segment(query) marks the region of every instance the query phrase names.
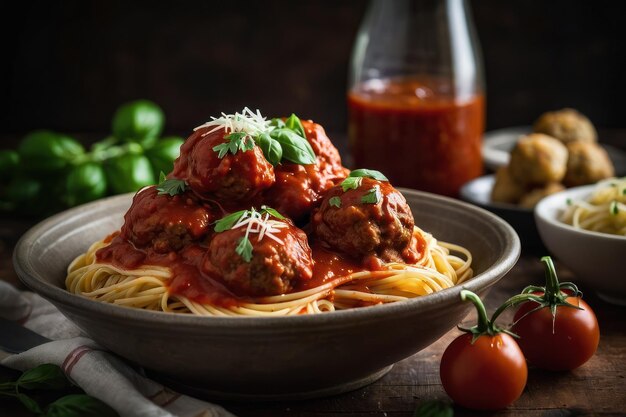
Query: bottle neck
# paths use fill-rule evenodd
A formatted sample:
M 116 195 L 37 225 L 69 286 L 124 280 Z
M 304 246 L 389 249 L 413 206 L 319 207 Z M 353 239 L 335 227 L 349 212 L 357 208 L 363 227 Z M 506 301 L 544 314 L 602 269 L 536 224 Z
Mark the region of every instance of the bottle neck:
M 483 92 L 484 87 L 479 46 L 471 16 L 465 0 L 373 0 L 370 4 L 355 43 L 350 74 L 350 88 L 354 89 L 372 80 L 412 79 L 430 86 L 437 94 L 458 97 L 469 97 Z

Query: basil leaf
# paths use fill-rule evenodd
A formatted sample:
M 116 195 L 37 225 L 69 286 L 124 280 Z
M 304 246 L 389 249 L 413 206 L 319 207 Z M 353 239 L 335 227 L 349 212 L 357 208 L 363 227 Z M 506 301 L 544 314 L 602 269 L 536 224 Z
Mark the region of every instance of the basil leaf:
M 252 258 L 252 252 L 253 248 L 251 243 L 247 236 L 245 236 L 240 239 L 238 246 L 236 248 L 236 253 L 240 255 L 244 260 L 245 262 L 249 263 Z
M 230 214 L 217 221 L 214 228 L 215 232 L 222 232 L 231 229 L 233 225 L 235 225 L 248 210 L 242 210 Z
M 342 181 L 341 186 L 343 191 L 345 192 L 350 189 L 356 189 L 360 186 L 362 181 L 362 177 L 347 177 L 346 179 Z
M 118 417 L 117 412 L 105 403 L 93 397 L 83 394 L 74 394 L 65 396 L 50 404 L 47 408 L 46 417 Z
M 274 118 L 272 119 L 271 120 L 269 126 L 273 128 L 285 128 L 286 124 L 285 123 L 282 119 L 278 118 Z
M 334 196 L 329 199 L 329 205 L 338 208 L 342 207 L 341 206 L 341 200 L 338 196 Z
M 380 202 L 382 197 L 381 194 L 380 190 L 378 186 L 375 186 L 367 191 L 361 198 L 361 202 L 363 203 L 370 204 L 376 204 Z
M 156 188 L 159 195 L 167 194 L 171 196 L 174 196 L 178 194 L 183 193 L 187 188 L 187 183 L 183 180 L 173 178 L 171 179 L 166 179 L 159 184 Z
M 21 393 L 17 393 L 16 396 L 21 403 L 30 411 L 34 413 L 40 414 L 43 412 L 42 411 L 38 403 L 32 398 L 25 394 Z
M 264 205 L 261 208 L 261 214 L 268 213 L 272 216 L 281 220 L 283 220 L 286 218 L 275 209 Z
M 435 400 L 431 400 L 421 403 L 416 409 L 413 416 L 416 417 L 453 417 L 454 413 L 451 405 L 442 401 Z
M 357 169 L 350 172 L 349 177 L 365 177 L 381 181 L 388 181 L 387 177 L 380 172 L 375 170 L 365 169 Z
M 286 120 L 285 125 L 287 128 L 292 130 L 304 138 L 306 138 L 306 136 L 304 128 L 300 120 L 296 115 L 292 113 L 290 117 Z
M 19 378 L 16 383 L 19 388 L 32 389 L 61 389 L 71 386 L 71 385 L 58 365 L 50 364 L 42 364 L 23 373 Z
M 261 133 L 257 138 L 257 142 L 262 151 L 266 159 L 273 165 L 277 165 L 282 158 L 283 152 L 282 148 L 279 142 L 271 138 L 269 134 L 265 133 Z
M 309 164 L 314 164 L 316 161 L 316 156 L 311 146 L 305 138 L 300 136 L 292 130 L 285 128 L 279 128 L 271 131 L 270 136 L 274 139 L 279 142 L 282 147 L 283 153 L 283 158 L 291 162 L 304 165 Z

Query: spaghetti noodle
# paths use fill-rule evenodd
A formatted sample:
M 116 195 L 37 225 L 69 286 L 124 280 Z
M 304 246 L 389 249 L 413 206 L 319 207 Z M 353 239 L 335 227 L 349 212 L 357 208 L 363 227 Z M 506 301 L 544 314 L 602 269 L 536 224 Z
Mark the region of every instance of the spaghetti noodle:
M 613 178 L 601 181 L 596 186 L 588 199 L 579 201 L 568 201 L 568 206 L 562 216 L 562 221 L 575 227 L 596 232 L 626 236 L 626 177 L 621 178 Z
M 172 271 L 167 267 L 148 265 L 132 270 L 124 270 L 109 264 L 97 263 L 96 252 L 107 245 L 106 240 L 97 241 L 87 251 L 76 258 L 69 266 L 65 285 L 69 291 L 95 300 L 125 306 L 168 312 L 193 314 L 205 316 L 279 316 L 320 313 L 362 306 L 395 302 L 429 294 L 461 283 L 472 277 L 472 255 L 465 247 L 438 241 L 431 235 L 415 226 L 414 233 L 422 237 L 426 243 L 425 254 L 417 264 L 388 263 L 379 271 L 363 271 L 335 278 L 317 287 L 297 292 L 248 300 L 227 307 L 201 303 L 181 295 L 171 293 L 168 284 L 172 278 Z

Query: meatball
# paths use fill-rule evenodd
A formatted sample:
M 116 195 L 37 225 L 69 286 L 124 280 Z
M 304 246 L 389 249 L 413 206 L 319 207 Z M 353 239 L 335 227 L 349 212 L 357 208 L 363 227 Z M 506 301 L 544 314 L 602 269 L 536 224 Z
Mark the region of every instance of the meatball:
M 566 143 L 574 141 L 597 142 L 597 133 L 593 125 L 588 118 L 574 109 L 568 108 L 556 111 L 547 112 L 540 116 L 533 126 L 534 132 L 546 134 Z
M 349 171 L 342 166 L 341 159 L 338 151 L 326 135 L 322 126 L 311 121 L 302 121 L 306 137 L 317 157 L 314 165 L 301 165 L 285 162 L 275 167 L 276 183 L 264 195 L 264 200 L 269 205 L 275 208 L 280 212 L 296 221 L 306 218 L 313 208 L 317 206 L 324 193 L 338 182 L 346 177 Z
M 524 187 L 514 180 L 511 175 L 507 166 L 498 168 L 495 177 L 495 181 L 491 193 L 491 200 L 494 202 L 501 202 L 505 203 L 516 204 L 523 195 L 524 195 L 525 191 Z
M 311 222 L 313 234 L 323 245 L 352 257 L 365 259 L 373 255 L 385 262 L 402 262 L 413 263 L 419 258 L 413 243 L 414 220 L 410 208 L 401 194 L 387 182 L 364 178 L 357 189 L 349 189 L 344 192 L 340 184 L 326 193 L 319 208 L 313 211 Z M 375 200 L 368 200 L 368 196 L 379 193 Z
M 596 143 L 588 142 L 572 142 L 567 144 L 567 148 L 569 153 L 565 177 L 563 181 L 565 185 L 570 187 L 595 183 L 603 179 L 615 176 L 614 167 L 606 151 Z
M 509 167 L 509 171 L 513 179 L 517 182 L 524 185 L 544 185 L 551 182 L 560 182 L 563 178 L 565 174 L 567 162 L 567 149 L 563 143 L 549 136 L 541 134 L 531 134 L 521 138 L 511 152 Z
M 259 240 L 259 233 L 249 233 L 248 238 L 252 246 L 251 260 L 247 261 L 236 250 L 246 232 L 246 227 L 240 227 L 215 234 L 210 243 L 203 262 L 203 271 L 223 283 L 230 291 L 239 296 L 270 296 L 288 293 L 301 281 L 311 279 L 313 264 L 311 249 L 308 244 L 306 234 L 289 221 L 269 220 L 278 224 L 279 231 L 273 234 L 280 242 L 273 240 L 266 234 Z
M 131 242 L 139 249 L 149 248 L 158 253 L 166 253 L 179 250 L 191 242 L 202 240 L 210 232 L 210 224 L 215 218 L 214 212 L 201 204 L 189 193 L 178 194 L 174 196 L 158 194 L 156 187 L 152 186 L 137 193 L 130 208 L 124 216 L 125 222 L 121 229 L 121 237 Z
M 207 127 L 198 130 L 191 135 L 181 147 L 181 152 L 174 164 L 173 177 L 185 180 L 194 192 L 205 198 L 236 202 L 249 201 L 265 189 L 269 188 L 275 181 L 274 170 L 272 166 L 265 158 L 260 148 L 255 144 L 251 150 L 244 151 L 240 150 L 233 154 L 228 152 L 221 158 L 213 148 L 226 142 L 224 128 L 211 132 L 211 128 Z
M 532 208 L 543 198 L 547 196 L 561 191 L 565 189 L 563 185 L 559 183 L 550 183 L 542 187 L 533 189 L 526 194 L 520 199 L 519 204 L 521 207 Z

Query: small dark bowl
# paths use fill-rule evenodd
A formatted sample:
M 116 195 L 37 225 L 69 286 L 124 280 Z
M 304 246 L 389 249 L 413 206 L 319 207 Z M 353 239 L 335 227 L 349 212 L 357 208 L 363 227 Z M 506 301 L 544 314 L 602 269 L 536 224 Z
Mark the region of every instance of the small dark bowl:
M 495 180 L 495 175 L 486 175 L 473 180 L 465 184 L 460 191 L 460 197 L 464 200 L 487 210 L 502 218 L 510 224 L 516 231 L 520 238 L 523 249 L 536 253 L 544 253 L 546 249 L 542 241 L 536 226 L 532 209 L 517 206 L 510 204 L 494 202 L 491 201 L 491 193 Z

